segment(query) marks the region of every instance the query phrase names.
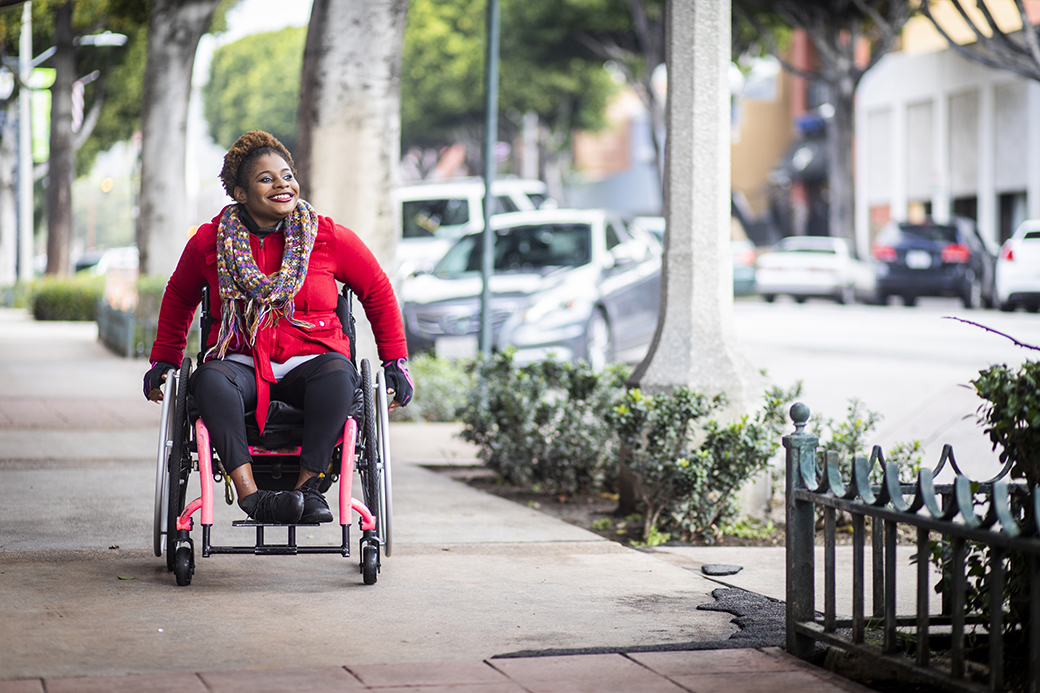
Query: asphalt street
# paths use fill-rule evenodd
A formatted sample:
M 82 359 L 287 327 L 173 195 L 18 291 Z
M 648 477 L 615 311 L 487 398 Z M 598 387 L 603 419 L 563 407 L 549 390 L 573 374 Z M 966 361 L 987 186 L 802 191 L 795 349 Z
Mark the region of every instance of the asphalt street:
M 956 299 L 921 299 L 917 307 L 852 305 L 844 306 L 821 300 L 798 304 L 778 298 L 774 305 L 756 299 L 737 301 L 734 313 L 735 328 L 753 365 L 765 371 L 768 381 L 786 388 L 801 380 L 804 389 L 801 398 L 817 417 L 843 420 L 852 397 L 883 417 L 868 441 L 887 449 L 898 442 L 920 441 L 925 451 L 923 463 L 932 468 L 938 463 L 944 444 L 952 444 L 957 461 L 969 475 L 978 480 L 988 479 L 1000 469 L 999 460 L 975 415 L 981 401 L 968 384 L 981 370 L 996 364 L 1018 365 L 1028 359 L 1040 358 L 1040 352 L 1016 346 L 1009 339 L 951 318 L 968 319 L 1031 345 L 1040 346 L 1040 315 L 1022 312 L 1004 313 L 994 310 L 965 310 Z M 946 473 L 939 480 L 948 481 Z

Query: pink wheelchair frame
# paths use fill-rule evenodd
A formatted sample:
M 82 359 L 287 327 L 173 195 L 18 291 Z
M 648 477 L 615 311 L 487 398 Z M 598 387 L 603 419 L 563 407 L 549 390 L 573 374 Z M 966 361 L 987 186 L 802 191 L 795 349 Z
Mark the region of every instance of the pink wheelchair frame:
M 333 462 L 330 482 L 339 477 L 338 505 L 342 539 L 338 545 L 298 545 L 295 524 L 283 525 L 256 522 L 250 519 L 233 521 L 233 527 L 255 527 L 256 540 L 253 545 L 214 545 L 211 540 L 216 492 L 215 481 L 220 472 L 215 466 L 209 432 L 201 418 L 190 424 L 187 412 L 187 381 L 191 371 L 191 359 L 184 358 L 179 372 L 170 372 L 164 385 L 156 479 L 156 502 L 154 532 L 155 556 L 166 554 L 168 568 L 174 572 L 178 585 L 189 585 L 195 570 L 193 531 L 195 513 L 199 512 L 202 529 L 202 558 L 216 554 L 292 555 L 301 554 L 338 554 L 350 558 L 349 529 L 354 512 L 359 515 L 360 541 L 360 571 L 366 584 L 375 584 L 380 568 L 380 549 L 389 557 L 391 550 L 391 518 L 392 512 L 386 383 L 382 372 L 377 373 L 374 385 L 370 365 L 366 359 L 361 360 L 362 431 L 355 416 L 348 417 L 335 445 L 340 454 L 338 470 Z M 250 445 L 249 454 L 257 461 L 267 457 L 298 457 L 302 451 L 298 444 L 270 449 L 261 445 Z M 191 470 L 200 473 L 200 496 L 189 503 L 184 495 Z M 365 502 L 353 497 L 353 478 L 360 457 Z M 265 536 L 265 527 L 286 527 L 287 537 L 285 543 L 270 543 Z M 348 315 L 349 320 L 349 297 L 345 293 Z

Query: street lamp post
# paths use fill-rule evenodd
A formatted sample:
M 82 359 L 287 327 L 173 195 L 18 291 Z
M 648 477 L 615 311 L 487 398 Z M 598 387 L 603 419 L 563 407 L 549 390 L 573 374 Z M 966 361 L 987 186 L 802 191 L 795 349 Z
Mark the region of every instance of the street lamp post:
M 487 15 L 485 143 L 484 150 L 484 177 L 485 189 L 483 207 L 484 227 L 482 235 L 482 283 L 479 349 L 482 356 L 486 358 L 490 355 L 493 345 L 493 335 L 491 315 L 491 280 L 494 270 L 494 232 L 491 226 L 491 218 L 494 211 L 495 200 L 492 189 L 496 168 L 495 144 L 497 140 L 498 110 L 499 9 L 498 0 L 489 0 Z
M 19 96 L 18 202 L 18 277 L 20 281 L 31 281 L 33 274 L 33 194 L 30 116 L 30 91 L 24 87 L 29 81 L 32 69 L 32 47 L 31 2 L 26 2 L 23 7 L 18 68 L 22 87 Z
M 17 166 L 18 234 L 17 276 L 20 281 L 31 281 L 33 277 L 33 229 L 34 225 L 33 186 L 33 168 L 30 107 L 31 91 L 27 86 L 30 82 L 33 69 L 54 55 L 56 47 L 49 48 L 35 58 L 32 57 L 32 41 L 31 2 L 24 2 L 19 47 L 18 71 L 21 84 L 19 99 L 18 161 Z M 107 31 L 100 34 L 77 37 L 73 45 L 108 46 L 123 46 L 129 38 L 125 35 Z

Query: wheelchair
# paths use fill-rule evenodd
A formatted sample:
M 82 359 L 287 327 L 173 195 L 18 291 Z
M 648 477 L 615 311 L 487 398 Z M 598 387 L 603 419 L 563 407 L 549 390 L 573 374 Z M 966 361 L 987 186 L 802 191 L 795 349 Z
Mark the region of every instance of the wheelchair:
M 191 358 L 184 358 L 178 371 L 170 371 L 164 384 L 157 453 L 153 539 L 154 555 L 166 558 L 167 569 L 174 573 L 178 586 L 190 585 L 195 570 L 194 513 L 200 512 L 202 558 L 218 554 L 292 555 L 322 553 L 350 557 L 350 525 L 355 511 L 359 517 L 359 570 L 366 585 L 375 584 L 381 568 L 381 553 L 388 558 L 392 552 L 392 493 L 387 390 L 383 371 L 373 374 L 368 359 L 360 360 L 361 385 L 319 487 L 324 494 L 339 480 L 338 506 L 341 537 L 339 545 L 298 545 L 296 536 L 297 528 L 319 525 L 258 523 L 250 518 L 231 522 L 234 527 L 255 529 L 254 545 L 214 545 L 212 535 L 217 482 L 224 478 L 228 505 L 233 502 L 231 486 L 210 443 L 209 432 L 194 408 L 187 387 L 192 370 Z M 258 432 L 253 411 L 246 414 L 248 440 L 254 478 L 259 489 L 292 490 L 297 479 L 302 437 L 303 410 L 272 400 L 263 436 Z M 351 361 L 356 367 L 354 318 L 351 313 L 352 293 L 345 286 L 338 300 L 337 312 L 351 345 Z M 203 351 L 214 320 L 209 311 L 209 287 L 203 289 L 200 329 Z M 188 502 L 188 482 L 192 471 L 199 474 L 200 497 Z M 271 543 L 265 529 L 285 528 L 285 543 Z M 355 468 L 359 474 L 362 500 L 352 496 Z M 203 355 L 201 350 L 196 361 L 201 364 Z

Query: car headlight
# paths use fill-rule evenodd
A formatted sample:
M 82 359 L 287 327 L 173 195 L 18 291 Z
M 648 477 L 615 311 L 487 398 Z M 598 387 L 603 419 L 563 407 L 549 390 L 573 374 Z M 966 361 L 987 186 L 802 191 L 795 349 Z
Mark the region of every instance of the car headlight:
M 577 301 L 571 297 L 549 296 L 541 298 L 523 312 L 522 319 L 523 323 L 533 323 L 538 322 L 547 316 L 555 312 L 572 310 L 577 305 Z

